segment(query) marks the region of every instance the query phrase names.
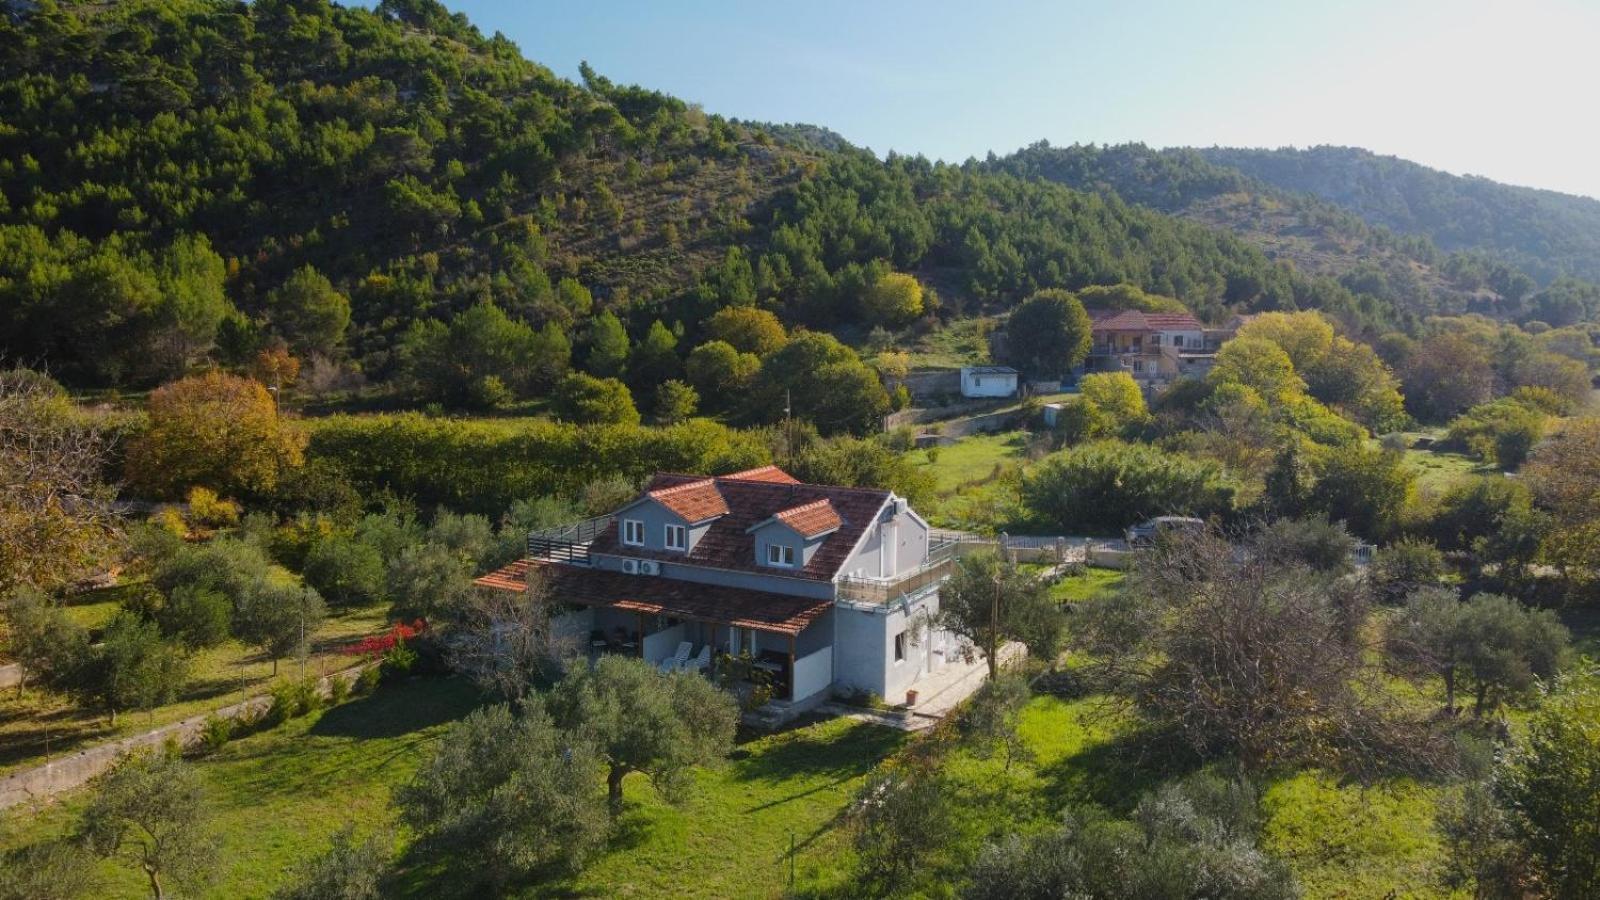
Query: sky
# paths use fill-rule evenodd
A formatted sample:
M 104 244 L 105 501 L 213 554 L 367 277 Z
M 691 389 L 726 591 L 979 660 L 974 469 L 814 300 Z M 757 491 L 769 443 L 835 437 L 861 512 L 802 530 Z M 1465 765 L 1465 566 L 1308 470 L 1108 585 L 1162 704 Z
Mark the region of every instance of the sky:
M 815 0 L 801 3 L 754 0 L 568 0 L 563 3 L 445 0 L 486 32 L 502 31 L 530 57 L 573 79 L 582 59 L 611 80 L 657 88 L 731 118 L 825 125 L 859 146 L 956 161 L 992 151 L 1003 154 L 1044 138 L 1053 144 L 1141 142 L 1155 146 L 1358 146 L 1459 174 L 1600 197 L 1600 0 L 1096 0 L 920 0 Z

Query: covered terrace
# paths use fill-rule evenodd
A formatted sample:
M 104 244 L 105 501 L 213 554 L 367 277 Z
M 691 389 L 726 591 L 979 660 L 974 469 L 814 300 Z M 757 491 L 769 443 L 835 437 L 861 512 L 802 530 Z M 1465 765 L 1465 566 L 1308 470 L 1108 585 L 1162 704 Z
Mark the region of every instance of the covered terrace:
M 525 593 L 532 578 L 547 601 L 584 608 L 588 615 L 567 624 L 567 630 L 599 651 L 635 653 L 654 665 L 673 656 L 682 642 L 691 644 L 691 658 L 706 649 L 714 665 L 718 655 L 748 653 L 755 667 L 770 674 L 775 699 L 803 699 L 827 687 L 832 681 L 831 637 L 826 628 L 810 628 L 828 615 L 834 603 L 830 600 L 623 573 L 541 560 L 522 559 L 475 580 L 480 587 Z

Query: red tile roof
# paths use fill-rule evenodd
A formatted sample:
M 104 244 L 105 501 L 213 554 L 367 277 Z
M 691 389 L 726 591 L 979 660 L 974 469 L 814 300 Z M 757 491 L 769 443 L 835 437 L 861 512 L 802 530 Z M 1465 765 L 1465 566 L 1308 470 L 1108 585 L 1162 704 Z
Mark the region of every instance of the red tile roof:
M 1203 330 L 1202 324 L 1193 316 L 1187 313 L 1145 313 L 1145 319 L 1152 327 L 1158 330 L 1185 330 L 1196 331 Z
M 1144 314 L 1137 310 L 1090 310 L 1092 330 L 1097 331 L 1146 331 L 1150 330 Z
M 757 481 L 784 484 L 801 484 L 799 480 L 774 464 L 717 477 L 724 480 L 734 480 Z
M 646 558 L 724 569 L 831 582 L 890 495 L 886 490 L 752 480 L 722 477 L 707 479 L 702 476 L 658 473 L 647 486 L 647 493 L 710 481 L 726 504 L 729 512 L 714 520 L 687 554 L 675 552 L 654 552 L 635 547 L 624 547 L 619 543 L 616 521 L 607 526 L 590 546 L 591 552 Z M 821 500 L 827 500 L 839 521 L 838 530 L 826 537 L 803 568 L 778 570 L 757 562 L 754 539 L 747 529 L 786 511 Z
M 649 491 L 647 495 L 687 522 L 692 524 L 728 514 L 729 508 L 712 478 L 705 478 L 697 481 Z
M 1203 329 L 1202 323 L 1188 313 L 1149 313 L 1138 310 L 1101 310 L 1089 310 L 1093 331 L 1163 331 L 1182 330 L 1197 331 Z
M 825 498 L 820 500 L 783 510 L 775 514 L 773 518 L 783 523 L 804 537 L 811 538 L 838 528 L 842 521 L 829 500 Z
M 487 588 L 519 592 L 525 591 L 530 573 L 541 580 L 551 599 L 653 615 L 661 614 L 680 618 L 714 622 L 782 634 L 797 635 L 830 608 L 833 600 L 780 594 L 648 576 L 633 576 L 616 572 L 541 561 L 521 560 L 479 578 L 474 583 Z

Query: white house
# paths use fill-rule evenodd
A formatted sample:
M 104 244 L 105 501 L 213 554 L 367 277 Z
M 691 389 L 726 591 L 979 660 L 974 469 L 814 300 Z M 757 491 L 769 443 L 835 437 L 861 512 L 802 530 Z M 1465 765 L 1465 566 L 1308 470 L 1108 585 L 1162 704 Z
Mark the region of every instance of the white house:
M 1013 396 L 1017 393 L 1019 373 L 1015 369 L 1004 366 L 970 366 L 961 368 L 961 393 L 964 398 L 1001 398 Z
M 774 466 L 717 477 L 657 473 L 642 494 L 609 516 L 529 536 L 529 557 L 476 580 L 483 587 L 522 593 L 536 576 L 552 600 L 574 609 L 567 630 L 588 634 L 592 647 L 635 654 L 656 665 L 680 656 L 709 663 L 722 654 L 745 655 L 770 678 L 776 704 L 806 709 L 833 694 L 870 693 L 896 701 L 962 651 L 956 637 L 931 625 L 939 610 L 939 587 L 953 569 L 953 543 L 933 541 L 928 524 L 901 498 L 886 490 L 803 484 Z

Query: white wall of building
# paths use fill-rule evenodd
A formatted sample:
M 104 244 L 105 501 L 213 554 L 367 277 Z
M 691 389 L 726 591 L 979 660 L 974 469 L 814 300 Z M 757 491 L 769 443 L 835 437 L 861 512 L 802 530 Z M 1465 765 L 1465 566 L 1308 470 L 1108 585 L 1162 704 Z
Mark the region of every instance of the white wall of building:
M 1017 390 L 1017 373 L 1001 374 L 980 372 L 964 367 L 961 372 L 962 395 L 969 398 L 986 397 L 1004 398 L 1014 395 Z

